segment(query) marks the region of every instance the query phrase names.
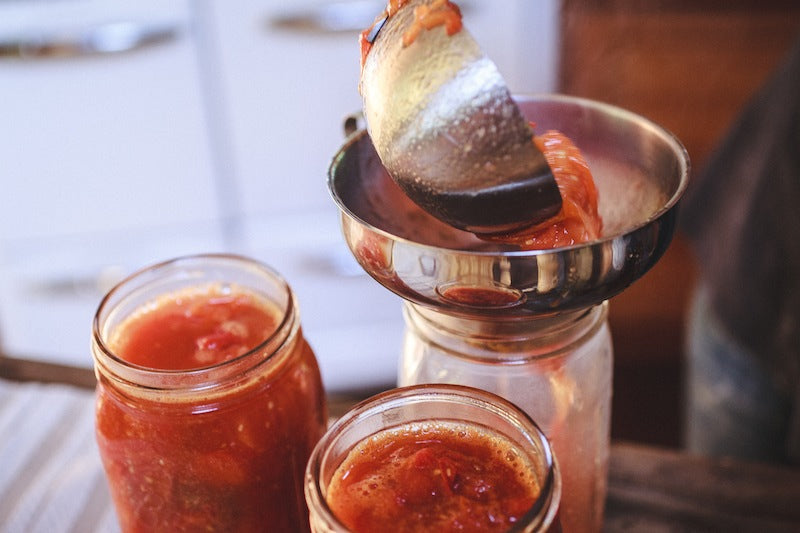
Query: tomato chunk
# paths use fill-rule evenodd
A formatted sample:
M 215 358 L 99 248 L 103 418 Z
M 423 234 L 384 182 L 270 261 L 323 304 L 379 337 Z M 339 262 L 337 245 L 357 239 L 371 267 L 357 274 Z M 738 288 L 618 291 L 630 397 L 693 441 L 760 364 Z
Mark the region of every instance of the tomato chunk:
M 598 208 L 598 193 L 589 166 L 580 151 L 569 138 L 560 132 L 552 130 L 534 137 L 534 142 L 544 155 L 552 171 L 562 197 L 562 208 L 556 216 L 540 224 L 512 233 L 483 237 L 489 240 L 517 245 L 524 249 L 549 249 L 569 246 L 590 241 L 599 238 L 602 232 L 602 220 Z

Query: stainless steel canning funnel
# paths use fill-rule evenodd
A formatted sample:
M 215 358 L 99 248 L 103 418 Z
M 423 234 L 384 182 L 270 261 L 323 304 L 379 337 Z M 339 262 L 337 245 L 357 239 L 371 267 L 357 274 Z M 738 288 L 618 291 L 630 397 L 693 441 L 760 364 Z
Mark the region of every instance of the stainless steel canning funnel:
M 556 183 L 543 155 L 531 141 L 532 132 L 513 99 L 497 67 L 484 53 L 465 28 L 449 36 L 443 26 L 420 32 L 410 45 L 404 46 L 403 37 L 415 22 L 415 8 L 431 5 L 434 0 L 412 0 L 383 23 L 378 21 L 370 37 L 373 44 L 363 66 L 360 86 L 367 126 L 376 151 L 389 173 L 408 196 L 425 210 L 451 225 L 479 233 L 496 233 L 532 225 L 555 215 L 561 207 L 561 198 Z
M 623 290 L 650 269 L 665 251 L 673 236 L 677 214 L 677 204 L 688 183 L 689 161 L 685 149 L 675 137 L 654 123 L 623 109 L 584 99 L 562 96 L 526 96 L 516 99 L 525 116 L 546 129 L 557 129 L 568 135 L 582 151 L 593 173 L 599 194 L 599 209 L 604 222 L 603 237 L 590 243 L 552 250 L 521 251 L 512 246 L 489 243 L 437 220 L 409 200 L 388 175 L 375 152 L 369 136 L 364 131 L 351 135 L 330 166 L 329 188 L 341 211 L 341 221 L 346 241 L 358 262 L 374 279 L 407 300 L 453 314 L 484 317 L 529 316 L 582 308 L 604 301 Z

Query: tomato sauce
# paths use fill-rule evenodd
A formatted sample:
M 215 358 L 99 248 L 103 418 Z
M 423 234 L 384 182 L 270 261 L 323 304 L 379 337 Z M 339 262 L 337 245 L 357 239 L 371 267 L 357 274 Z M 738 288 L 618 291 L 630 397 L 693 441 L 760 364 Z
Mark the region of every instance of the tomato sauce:
M 459 7 L 448 0 L 436 0 L 429 5 L 421 5 L 415 8 L 413 21 L 402 37 L 403 46 L 406 47 L 412 44 L 423 30 L 430 30 L 439 26 L 444 26 L 447 35 L 451 36 L 460 31 L 462 27 L 462 15 Z M 360 34 L 359 41 L 361 53 L 361 66 L 363 67 L 377 32 L 375 32 L 377 24 L 383 24 L 408 2 L 408 0 L 390 0 L 386 8 L 373 25 L 366 29 Z
M 451 422 L 433 422 L 424 424 L 413 424 L 383 431 L 359 443 L 348 455 L 334 474 L 327 491 L 327 505 L 342 523 L 355 533 L 385 531 L 424 532 L 476 532 L 507 531 L 531 509 L 539 496 L 540 488 L 533 468 L 526 456 L 506 438 L 477 426 Z
M 268 338 L 277 328 L 277 318 L 275 311 L 258 302 L 251 293 L 236 293 L 191 291 L 161 298 L 155 309 L 145 309 L 131 317 L 117 329 L 111 343 L 115 352 L 128 362 L 136 365 L 164 370 L 187 370 L 204 367 L 227 361 L 244 354 Z
M 416 39 L 423 30 L 430 30 L 439 26 L 444 26 L 447 35 L 451 36 L 460 31 L 462 27 L 462 16 L 459 7 L 448 0 L 435 0 L 430 6 L 426 5 L 421 5 L 415 8 L 414 13 L 414 20 L 408 30 L 404 33 L 402 38 L 404 47 L 410 46 Z
M 521 294 L 509 290 L 497 288 L 468 287 L 464 286 L 457 286 L 455 287 L 448 287 L 441 291 L 441 296 L 447 300 L 464 305 L 479 307 L 495 307 L 497 308 L 506 307 L 520 303 L 523 297 Z
M 172 389 L 164 392 L 121 388 L 102 371 L 98 371 L 97 434 L 99 447 L 122 529 L 127 532 L 178 531 L 296 532 L 309 530 L 302 485 L 305 463 L 325 428 L 324 396 L 315 356 L 299 331 L 288 337 L 282 348 L 272 354 L 262 343 L 277 331 L 283 318 L 274 305 L 250 292 L 212 286 L 169 294 L 141 307 L 110 333 L 107 347 L 119 358 L 137 368 L 164 371 Z M 231 377 L 209 381 L 207 385 L 177 394 L 182 377 L 224 367 L 225 363 L 246 361 L 249 357 L 261 362 Z
M 361 54 L 361 67 L 363 67 L 374 40 L 380 28 L 375 28 L 378 24 L 382 25 L 402 7 L 409 1 L 407 0 L 389 0 L 388 5 L 371 26 L 362 31 L 359 37 L 359 42 Z
M 480 236 L 488 240 L 518 245 L 523 249 L 548 249 L 569 246 L 590 241 L 600 237 L 602 230 L 602 219 L 598 210 L 598 193 L 589 166 L 578 148 L 563 133 L 552 130 L 534 137 L 534 142 L 544 155 L 557 183 L 562 199 L 562 208 L 556 216 L 535 226 L 507 234 Z

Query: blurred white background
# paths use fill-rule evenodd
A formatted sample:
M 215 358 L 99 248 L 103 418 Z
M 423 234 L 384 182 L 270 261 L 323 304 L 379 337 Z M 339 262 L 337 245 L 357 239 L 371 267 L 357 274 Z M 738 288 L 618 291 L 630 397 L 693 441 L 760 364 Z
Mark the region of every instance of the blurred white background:
M 90 367 L 89 339 L 92 316 L 104 292 L 123 276 L 148 264 L 188 253 L 231 252 L 248 255 L 272 265 L 286 277 L 297 293 L 306 335 L 316 351 L 328 390 L 357 389 L 393 383 L 403 328 L 400 300 L 362 273 L 342 241 L 335 207 L 326 190 L 327 166 L 343 139 L 342 119 L 360 108 L 358 31 L 367 26 L 386 4 L 386 0 L 234 0 L 114 1 L 62 0 L 0 1 L 0 269 L 0 354 Z M 503 73 L 513 92 L 551 92 L 556 87 L 558 0 L 462 0 L 465 23 Z

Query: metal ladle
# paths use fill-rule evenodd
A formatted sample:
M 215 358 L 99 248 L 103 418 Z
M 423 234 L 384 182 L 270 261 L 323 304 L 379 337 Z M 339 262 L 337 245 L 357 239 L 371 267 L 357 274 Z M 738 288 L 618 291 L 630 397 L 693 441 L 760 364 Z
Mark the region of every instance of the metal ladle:
M 422 31 L 410 45 L 403 46 L 403 36 L 415 21 L 415 7 L 432 4 L 434 0 L 411 0 L 391 16 L 378 21 L 368 37 L 372 45 L 363 65 L 360 88 L 367 128 L 378 155 L 393 179 L 413 201 L 429 213 L 452 226 L 480 234 L 503 233 L 535 224 L 556 215 L 561 206 L 561 199 L 556 183 L 543 155 L 532 141 L 532 131 L 513 99 L 495 64 L 486 56 L 465 28 L 450 36 L 442 26 Z

